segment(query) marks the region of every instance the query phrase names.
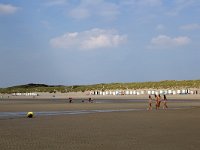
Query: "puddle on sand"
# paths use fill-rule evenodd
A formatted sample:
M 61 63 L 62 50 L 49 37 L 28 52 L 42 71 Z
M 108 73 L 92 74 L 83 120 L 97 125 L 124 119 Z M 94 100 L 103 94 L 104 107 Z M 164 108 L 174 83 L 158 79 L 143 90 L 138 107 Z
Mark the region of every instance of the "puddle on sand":
M 146 111 L 146 109 L 141 109 L 137 108 L 139 109 L 120 109 L 116 110 L 114 109 L 98 110 L 79 110 L 63 111 L 50 111 L 38 112 L 34 112 L 34 115 L 37 116 L 43 116 L 60 115 L 75 115 L 82 114 L 99 113 L 103 113 L 116 112 L 120 112 L 137 111 Z M 0 112 L 0 119 L 13 118 L 22 118 L 26 117 L 27 113 L 28 112 Z M 180 107 L 176 108 L 169 108 L 169 110 L 177 109 L 192 108 L 190 107 Z

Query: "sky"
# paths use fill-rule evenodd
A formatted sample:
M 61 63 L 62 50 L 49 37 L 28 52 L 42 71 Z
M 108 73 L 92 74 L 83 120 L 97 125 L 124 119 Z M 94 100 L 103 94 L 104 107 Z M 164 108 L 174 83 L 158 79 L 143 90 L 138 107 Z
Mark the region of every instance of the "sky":
M 126 82 L 139 82 L 169 80 L 187 80 L 200 79 L 200 0 L 95 0 L 0 0 L 0 87 L 7 87 L 17 85 L 32 83 L 39 83 L 51 85 L 83 85 L 101 83 Z

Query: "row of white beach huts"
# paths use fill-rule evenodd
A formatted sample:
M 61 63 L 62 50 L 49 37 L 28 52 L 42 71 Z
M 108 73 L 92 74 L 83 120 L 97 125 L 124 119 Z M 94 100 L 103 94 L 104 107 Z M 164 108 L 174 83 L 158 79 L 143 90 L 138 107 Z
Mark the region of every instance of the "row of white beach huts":
M 116 90 L 100 91 L 92 91 L 91 90 L 90 95 L 146 95 L 144 94 L 152 95 L 156 95 L 154 94 L 159 95 L 157 94 L 165 95 L 163 94 L 168 95 L 175 95 L 179 94 L 177 95 L 184 94 L 198 94 L 198 91 L 194 90 L 184 89 L 180 90 Z
M 36 93 L 12 93 L 12 96 L 38 96 L 38 94 Z

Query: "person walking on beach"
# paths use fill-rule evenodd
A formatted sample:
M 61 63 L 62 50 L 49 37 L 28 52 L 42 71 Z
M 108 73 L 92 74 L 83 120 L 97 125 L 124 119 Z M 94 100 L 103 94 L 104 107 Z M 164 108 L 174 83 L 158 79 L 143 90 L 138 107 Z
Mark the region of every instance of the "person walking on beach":
M 155 96 L 156 108 L 157 111 L 158 109 L 159 100 L 157 99 L 159 99 L 157 95 L 155 93 L 154 97 Z
M 152 110 L 152 98 L 150 94 L 149 97 L 149 108 L 148 106 L 147 110 Z
M 161 100 L 161 95 L 159 93 L 158 98 L 158 110 L 160 108 Z
M 167 104 L 167 100 L 166 95 L 164 95 L 163 104 L 164 102 L 163 107 L 163 109 L 167 109 L 168 108 Z

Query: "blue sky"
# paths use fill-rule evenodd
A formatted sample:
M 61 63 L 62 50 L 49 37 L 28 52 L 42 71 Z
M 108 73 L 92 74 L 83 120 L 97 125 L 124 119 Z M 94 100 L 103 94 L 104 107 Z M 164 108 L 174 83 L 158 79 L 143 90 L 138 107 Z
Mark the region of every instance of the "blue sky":
M 196 0 L 94 0 L 0 0 L 0 87 L 31 83 L 42 83 L 54 85 L 92 84 L 97 83 L 126 82 L 158 81 L 162 80 L 177 80 L 200 79 L 199 59 L 200 53 L 200 1 Z

